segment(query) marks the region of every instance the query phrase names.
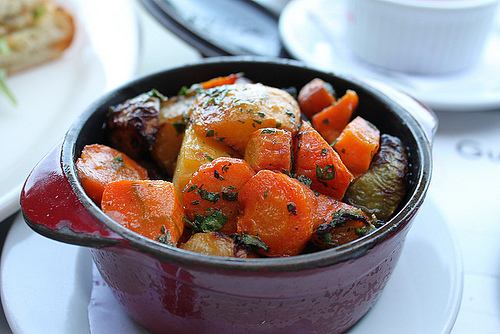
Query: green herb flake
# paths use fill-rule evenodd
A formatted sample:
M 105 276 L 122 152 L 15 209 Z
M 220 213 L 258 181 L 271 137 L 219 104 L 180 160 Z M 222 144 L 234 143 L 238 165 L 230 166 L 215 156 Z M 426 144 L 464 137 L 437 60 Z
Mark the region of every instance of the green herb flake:
M 209 215 L 205 217 L 199 214 L 194 213 L 194 221 L 192 222 L 188 220 L 187 221 L 193 228 L 195 233 L 200 232 L 206 233 L 207 232 L 212 232 L 219 231 L 224 225 L 229 218 L 220 211 L 219 209 L 215 210 Z
M 226 173 L 231 165 L 232 165 L 231 161 L 230 163 L 223 165 L 223 167 L 221 169 L 222 173 Z
M 310 187 L 312 183 L 312 180 L 306 176 L 304 175 L 300 175 L 297 177 L 298 181 L 299 181 L 308 187 Z
M 230 187 L 223 187 L 221 191 L 222 195 L 222 197 L 225 201 L 230 202 L 237 201 L 238 197 L 238 192 L 234 191 L 237 190 L 232 186 L 228 186 Z
M 12 104 L 16 105 L 17 103 L 15 96 L 9 88 L 6 82 L 7 77 L 7 73 L 4 69 L 0 69 L 0 93 L 5 95 L 11 102 Z M 0 46 L 1 48 L 1 44 L 0 42 Z M 1 43 L 1 38 L 0 41 Z
M 125 166 L 123 158 L 121 153 L 119 154 L 118 154 L 114 157 L 113 158 L 111 162 L 111 165 L 113 169 L 118 170 L 124 168 L 125 168 Z
M 186 192 L 188 193 L 197 189 L 198 186 L 197 185 L 193 185 L 189 187 Z
M 165 226 L 163 224 L 160 230 L 160 235 L 156 237 L 156 240 L 161 243 L 172 246 L 175 246 L 175 244 L 171 236 L 171 234 L 169 230 L 166 230 Z
M 258 236 L 251 235 L 245 232 L 243 232 L 240 237 L 242 242 L 247 246 L 251 248 L 261 249 L 267 252 L 270 248 L 270 247 L 265 244 Z
M 214 177 L 217 179 L 221 180 L 225 180 L 225 178 L 221 176 L 219 172 L 216 170 L 214 170 Z
M 185 122 L 180 120 L 175 120 L 177 121 L 172 122 L 172 124 L 176 131 L 178 135 L 184 133 L 186 128 L 186 124 Z
M 274 134 L 276 133 L 276 129 L 268 128 L 261 130 L 260 134 Z
M 287 211 L 290 212 L 290 215 L 297 215 L 297 211 L 296 204 L 294 203 L 290 203 L 288 204 L 287 205 Z
M 168 97 L 167 97 L 161 93 L 156 89 L 151 89 L 150 91 L 146 93 L 147 95 L 147 96 L 159 98 L 160 100 L 160 101 L 164 102 L 168 100 Z
M 335 169 L 333 165 L 329 164 L 322 168 L 318 165 L 316 163 L 316 175 L 317 179 L 322 180 L 331 180 L 335 178 Z
M 215 204 L 220 198 L 220 194 L 215 192 L 210 192 L 202 188 L 202 186 L 201 185 L 198 191 L 202 199 L 206 200 Z
M 321 155 L 324 156 L 328 154 L 328 149 L 324 148 L 323 148 L 321 152 Z
M 206 137 L 213 137 L 215 134 L 215 132 L 212 128 L 210 131 L 209 129 L 206 133 Z

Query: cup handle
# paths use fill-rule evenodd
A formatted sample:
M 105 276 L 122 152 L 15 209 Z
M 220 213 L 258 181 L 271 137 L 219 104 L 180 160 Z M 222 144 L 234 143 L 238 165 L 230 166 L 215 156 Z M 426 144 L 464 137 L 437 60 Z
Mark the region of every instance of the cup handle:
M 67 243 L 95 248 L 114 246 L 122 242 L 123 238 L 107 227 L 89 212 L 76 196 L 63 170 L 61 159 L 62 145 L 58 145 L 46 156 L 42 159 L 29 175 L 21 192 L 20 203 L 23 216 L 28 226 L 36 232 L 50 238 Z

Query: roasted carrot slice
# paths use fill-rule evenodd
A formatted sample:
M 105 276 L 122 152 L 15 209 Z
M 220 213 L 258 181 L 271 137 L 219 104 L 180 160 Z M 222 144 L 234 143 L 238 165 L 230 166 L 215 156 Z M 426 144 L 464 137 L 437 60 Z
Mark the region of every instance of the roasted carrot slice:
M 339 154 L 342 160 L 347 167 L 355 176 L 359 176 L 367 171 L 369 167 L 373 157 L 379 149 L 380 137 L 380 131 L 372 124 L 359 116 L 348 124 L 333 146 L 333 147 Z
M 199 167 L 197 171 L 189 181 L 183 191 L 183 200 L 186 217 L 195 225 L 195 228 L 204 232 L 211 231 L 219 231 L 229 235 L 236 232 L 236 219 L 238 215 L 238 201 L 239 192 L 243 186 L 255 173 L 248 163 L 241 159 L 224 157 L 220 157 Z
M 183 216 L 183 210 L 172 183 L 166 181 L 156 180 L 137 180 L 135 181 L 129 180 L 110 182 L 104 190 L 101 206 L 103 212 L 119 223 L 127 228 L 148 238 L 164 243 L 172 245 L 176 245 L 183 232 L 184 227 Z
M 312 244 L 322 249 L 333 248 L 356 240 L 374 231 L 375 228 L 367 217 L 363 215 L 361 210 L 357 209 L 353 210 L 340 209 L 332 213 L 326 222 L 320 225 L 313 233 L 311 240 Z
M 336 100 L 333 89 L 330 84 L 327 83 L 321 79 L 315 78 L 300 89 L 298 96 L 298 100 L 301 111 L 308 117 L 311 118 L 315 114 L 334 103 Z
M 294 171 L 299 179 L 310 184 L 311 189 L 338 200 L 341 200 L 347 188 L 353 179 L 353 175 L 347 168 L 342 161 L 339 155 L 308 122 L 303 122 L 300 132 L 294 141 Z
M 204 135 L 198 134 L 189 122 L 185 131 L 180 151 L 175 164 L 175 171 L 172 180 L 177 191 L 179 199 L 182 201 L 182 192 L 189 180 L 200 166 L 222 156 L 230 157 L 238 156 L 238 153 L 233 150 L 229 147 L 222 143 Z
M 234 74 L 231 74 L 227 76 L 225 76 L 217 77 L 201 83 L 200 84 L 204 89 L 208 89 L 219 86 L 224 85 L 228 85 L 233 84 L 239 79 L 243 77 L 243 73 L 238 73 Z
M 344 96 L 335 103 L 325 108 L 321 111 L 312 116 L 311 122 L 313 126 L 325 139 L 329 143 L 333 143 L 341 133 L 349 122 L 358 105 L 359 98 L 356 92 L 348 89 Z
M 251 135 L 246 147 L 244 158 L 256 172 L 266 169 L 278 172 L 285 172 L 287 173 L 291 171 L 292 149 L 292 135 L 290 131 L 272 128 L 258 129 Z
M 310 242 L 317 247 L 323 249 L 336 247 L 355 240 L 371 232 L 375 229 L 370 218 L 359 208 L 318 193 L 313 191 L 303 184 L 304 189 L 309 198 L 311 206 L 311 211 L 313 232 Z
M 100 205 L 102 194 L 106 185 L 110 182 L 118 180 L 123 180 L 148 179 L 147 171 L 123 153 L 117 150 L 107 146 L 98 144 L 93 144 L 85 146 L 78 161 L 77 159 L 76 165 L 80 181 L 86 193 L 96 204 Z
M 273 172 L 268 170 L 261 170 L 244 185 L 239 194 L 240 214 L 237 224 L 238 233 L 258 237 L 269 249 L 259 251 L 262 255 L 277 257 L 291 256 L 299 254 L 304 248 L 311 236 L 312 232 L 311 209 L 309 199 L 299 181 L 293 179 L 285 174 Z

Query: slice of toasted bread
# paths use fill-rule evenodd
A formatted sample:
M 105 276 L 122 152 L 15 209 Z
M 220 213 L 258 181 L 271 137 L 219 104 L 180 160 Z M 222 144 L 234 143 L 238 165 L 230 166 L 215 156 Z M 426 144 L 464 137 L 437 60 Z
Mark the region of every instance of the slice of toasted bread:
M 51 0 L 0 0 L 0 24 L 3 24 L 10 19 L 15 18 L 20 16 L 24 16 L 24 14 L 29 13 L 37 9 L 46 5 Z
M 4 68 L 9 74 L 20 71 L 25 69 L 56 58 L 60 56 L 65 49 L 69 47 L 74 37 L 75 29 L 73 18 L 67 11 L 61 8 L 52 7 L 48 7 L 46 11 L 36 19 L 32 25 L 9 33 L 0 37 L 1 41 L 4 45 L 3 52 L 0 52 L 0 68 Z

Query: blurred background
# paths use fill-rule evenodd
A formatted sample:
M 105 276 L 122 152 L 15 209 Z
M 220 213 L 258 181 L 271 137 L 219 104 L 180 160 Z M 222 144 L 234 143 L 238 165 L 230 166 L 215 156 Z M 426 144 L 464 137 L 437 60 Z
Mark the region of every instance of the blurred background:
M 0 332 L 15 333 L 57 332 L 90 333 L 88 305 L 92 288 L 91 262 L 81 249 L 48 241 L 28 230 L 19 214 L 18 198 L 21 185 L 32 168 L 62 137 L 74 118 L 103 93 L 129 80 L 161 70 L 198 61 L 206 57 L 236 55 L 290 58 L 319 69 L 347 75 L 401 90 L 427 105 L 436 113 L 439 123 L 433 144 L 433 179 L 425 206 L 409 236 L 404 255 L 388 289 L 374 308 L 351 332 L 363 333 L 368 327 L 386 333 L 500 333 L 500 219 L 498 213 L 500 192 L 500 15 L 497 7 L 490 8 L 491 24 L 480 34 L 483 44 L 472 62 L 466 68 L 446 73 L 433 74 L 389 69 L 370 63 L 354 53 L 347 34 L 348 21 L 352 19 L 343 0 L 262 0 L 258 1 L 230 0 L 197 1 L 193 0 L 59 0 L 76 16 L 76 34 L 73 43 L 59 60 L 8 77 L 7 81 L 17 101 L 16 106 L 0 97 L 0 126 L 2 166 L 0 180 L 0 229 L 3 246 L 1 265 L 2 303 L 4 315 L 0 322 Z M 123 333 L 141 332 L 134 324 L 125 323 Z M 387 309 L 397 309 L 398 317 L 384 319 Z M 117 313 L 115 322 L 126 321 Z M 45 299 L 52 292 L 53 299 Z

